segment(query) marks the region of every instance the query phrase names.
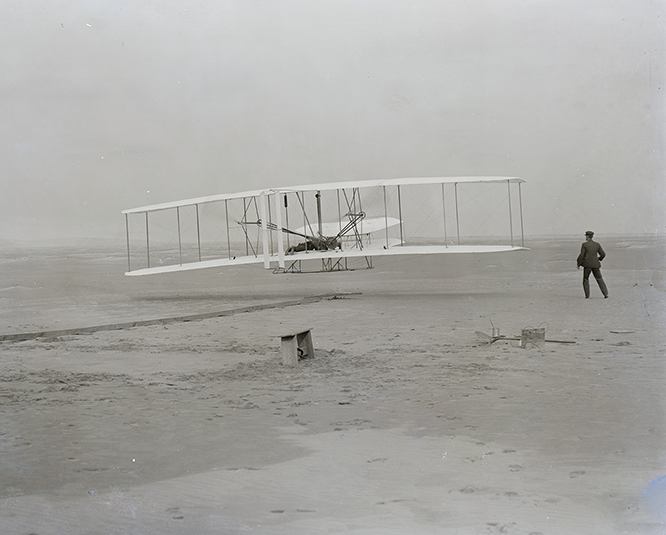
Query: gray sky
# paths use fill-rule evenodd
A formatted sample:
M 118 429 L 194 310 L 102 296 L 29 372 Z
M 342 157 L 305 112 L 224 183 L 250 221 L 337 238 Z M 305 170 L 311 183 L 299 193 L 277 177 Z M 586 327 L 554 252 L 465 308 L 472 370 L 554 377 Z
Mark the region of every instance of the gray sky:
M 665 3 L 657 0 L 237 0 L 176 1 L 172 0 L 4 0 L 0 5 L 0 239 L 107 237 L 124 237 L 122 209 L 197 196 L 275 186 L 345 180 L 418 176 L 493 175 L 519 176 L 529 181 L 523 188 L 526 234 L 581 234 L 590 227 L 599 235 L 665 232 L 666 182 L 664 178 Z

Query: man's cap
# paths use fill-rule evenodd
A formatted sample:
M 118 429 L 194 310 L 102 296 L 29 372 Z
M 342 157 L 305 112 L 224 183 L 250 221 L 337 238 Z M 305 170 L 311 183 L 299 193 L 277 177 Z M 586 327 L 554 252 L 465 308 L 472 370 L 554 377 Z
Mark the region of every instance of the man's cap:
M 585 232 L 585 235 L 588 236 L 592 237 L 594 234 L 594 232 L 589 230 Z

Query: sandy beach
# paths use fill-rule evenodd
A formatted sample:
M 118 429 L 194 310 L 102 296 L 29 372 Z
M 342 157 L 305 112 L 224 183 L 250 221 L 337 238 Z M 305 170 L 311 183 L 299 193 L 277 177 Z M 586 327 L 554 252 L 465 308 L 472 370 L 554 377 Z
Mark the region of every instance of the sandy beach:
M 7 535 L 198 534 L 310 535 L 315 534 L 666 534 L 666 401 L 664 397 L 666 338 L 666 243 L 663 238 L 598 236 L 608 254 L 602 269 L 611 294 L 606 301 L 592 280 L 592 299 L 585 299 L 575 262 L 581 239 L 528 240 L 529 252 L 374 259 L 374 269 L 329 273 L 275 274 L 255 266 L 148 277 L 124 277 L 126 262 L 122 248 L 6 246 L 0 260 L 0 336 L 163 319 L 150 326 L 0 341 L 0 532 Z M 280 335 L 311 327 L 316 357 L 286 368 L 280 356 Z M 493 326 L 510 339 L 528 327 L 545 327 L 547 343 L 542 349 L 503 339 L 490 344 L 477 332 L 491 334 Z M 218 312 L 226 315 L 189 321 L 167 321 L 171 318 Z

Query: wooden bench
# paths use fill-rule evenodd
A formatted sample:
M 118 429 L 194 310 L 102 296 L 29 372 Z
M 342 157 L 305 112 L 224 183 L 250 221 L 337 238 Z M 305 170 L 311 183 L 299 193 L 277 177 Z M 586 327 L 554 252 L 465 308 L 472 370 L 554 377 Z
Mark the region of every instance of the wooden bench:
M 281 336 L 281 347 L 283 364 L 287 366 L 294 366 L 298 363 L 299 359 L 314 358 L 314 351 L 311 333 L 311 329 L 307 329 L 294 333 Z

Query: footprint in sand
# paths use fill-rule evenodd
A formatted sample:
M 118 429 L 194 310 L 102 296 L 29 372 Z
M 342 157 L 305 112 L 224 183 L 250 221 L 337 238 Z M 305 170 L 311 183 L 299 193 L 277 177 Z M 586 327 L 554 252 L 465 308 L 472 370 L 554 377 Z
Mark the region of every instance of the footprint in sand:
M 184 517 L 181 513 L 180 508 L 178 507 L 172 507 L 167 509 L 167 512 L 171 514 L 172 515 L 172 519 L 177 520 L 183 519 Z

